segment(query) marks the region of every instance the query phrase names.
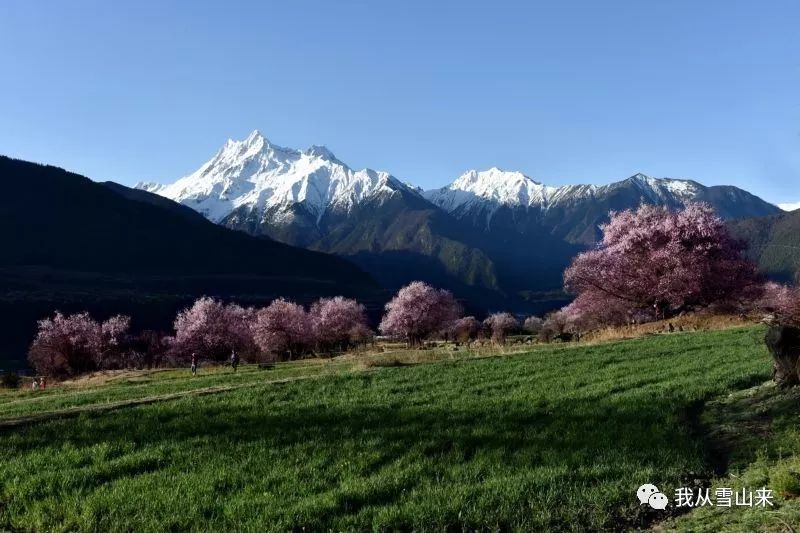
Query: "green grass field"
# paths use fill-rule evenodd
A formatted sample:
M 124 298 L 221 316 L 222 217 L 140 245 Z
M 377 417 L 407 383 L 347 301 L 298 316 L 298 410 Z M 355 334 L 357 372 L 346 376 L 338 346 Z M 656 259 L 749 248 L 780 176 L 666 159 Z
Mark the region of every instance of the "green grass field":
M 603 344 L 537 346 L 522 354 L 488 357 L 450 355 L 438 363 L 363 368 L 351 362 L 288 363 L 268 371 L 248 367 L 235 374 L 221 368 L 192 379 L 184 369 L 133 376 L 94 386 L 54 388 L 43 393 L 7 392 L 0 395 L 0 422 L 21 422 L 0 428 L 0 530 L 180 530 L 399 529 L 432 530 L 472 528 L 529 530 L 668 529 L 713 531 L 777 526 L 791 516 L 793 501 L 777 498 L 777 509 L 687 514 L 647 510 L 639 505 L 634 492 L 641 483 L 654 483 L 668 495 L 692 477 L 709 480 L 741 471 L 770 484 L 794 468 L 793 451 L 800 453 L 800 432 L 792 439 L 791 399 L 766 386 L 771 365 L 758 327 L 665 335 Z M 208 394 L 188 394 L 143 405 L 102 410 L 115 402 L 224 386 Z M 736 429 L 751 410 L 759 412 L 757 421 L 768 426 L 762 439 Z M 50 420 L 25 423 L 24 417 L 45 414 Z M 733 466 L 722 474 L 717 453 Z

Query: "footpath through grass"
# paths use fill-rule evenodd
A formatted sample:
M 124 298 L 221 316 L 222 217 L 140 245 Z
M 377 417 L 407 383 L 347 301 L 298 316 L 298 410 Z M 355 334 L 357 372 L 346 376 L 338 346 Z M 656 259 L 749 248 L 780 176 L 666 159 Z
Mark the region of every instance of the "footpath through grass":
M 450 527 L 534 530 L 620 529 L 647 526 L 660 517 L 639 507 L 634 490 L 643 483 L 654 483 L 669 495 L 690 475 L 713 476 L 706 440 L 698 432 L 700 403 L 767 380 L 770 366 L 759 327 L 724 331 L 669 335 L 591 346 L 542 346 L 520 355 L 480 359 L 472 358 L 359 372 L 343 367 L 311 379 L 276 385 L 258 384 L 274 375 L 257 371 L 225 379 L 248 380 L 248 386 L 215 395 L 193 396 L 116 411 L 89 413 L 0 432 L 0 529 L 47 530 L 286 530 L 295 528 L 344 530 L 388 528 L 434 530 Z M 152 390 L 177 390 L 190 379 L 168 374 L 152 374 Z M 46 411 L 77 402 L 65 390 L 35 408 Z M 110 384 L 91 393 L 75 389 L 74 395 L 102 394 L 106 386 L 120 399 L 126 386 L 140 394 L 135 385 Z M 0 397 L 0 418 L 32 410 L 5 404 L 17 396 Z
M 235 388 L 261 384 L 267 381 L 271 381 L 313 376 L 350 369 L 351 364 L 325 360 L 311 360 L 280 364 L 269 370 L 260 369 L 255 365 L 244 365 L 235 373 L 227 366 L 202 366 L 197 376 L 191 376 L 189 369 L 178 369 L 109 373 L 109 377 L 93 384 L 91 379 L 49 388 L 44 391 L 5 391 L 0 394 L 0 423 L 11 418 L 55 412 L 66 409 L 84 407 L 98 407 L 115 402 L 142 399 L 161 395 L 204 390 L 211 388 Z

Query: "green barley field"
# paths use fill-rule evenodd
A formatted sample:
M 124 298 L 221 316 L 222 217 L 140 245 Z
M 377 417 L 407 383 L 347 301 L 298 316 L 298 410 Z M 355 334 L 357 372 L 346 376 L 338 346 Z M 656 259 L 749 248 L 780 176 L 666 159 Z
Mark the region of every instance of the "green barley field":
M 800 434 L 796 433 L 795 393 L 779 393 L 768 384 L 770 363 L 759 326 L 720 331 L 670 334 L 592 345 L 536 345 L 523 353 L 481 356 L 467 352 L 443 352 L 431 362 L 404 365 L 403 358 L 347 359 L 279 364 L 270 371 L 249 365 L 235 374 L 228 369 L 203 368 L 195 379 L 185 370 L 130 373 L 116 379 L 32 391 L 0 391 L 0 530 L 45 531 L 98 531 L 473 530 L 559 531 L 664 529 L 708 531 L 781 530 L 796 519 L 791 482 L 794 470 L 800 471 Z M 781 486 L 775 508 L 682 513 L 670 506 L 666 511 L 645 510 L 634 496 L 639 484 L 654 483 L 667 495 L 687 483 L 700 481 L 708 486 L 734 479 Z

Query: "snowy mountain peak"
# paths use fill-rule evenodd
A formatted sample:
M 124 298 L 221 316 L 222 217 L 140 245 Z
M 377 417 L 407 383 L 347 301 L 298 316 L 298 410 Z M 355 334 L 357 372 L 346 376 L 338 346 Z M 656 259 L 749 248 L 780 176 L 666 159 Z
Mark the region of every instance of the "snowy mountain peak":
M 137 182 L 134 186 L 135 189 L 138 189 L 153 193 L 157 193 L 160 189 L 164 187 L 163 185 L 155 182 L 140 181 L 142 182 Z
M 458 215 L 476 210 L 487 211 L 487 222 L 496 210 L 503 206 L 531 208 L 537 208 L 545 212 L 555 206 L 577 202 L 585 199 L 602 197 L 622 187 L 633 187 L 644 199 L 657 204 L 670 204 L 681 203 L 695 198 L 706 188 L 694 181 L 651 177 L 640 172 L 622 181 L 601 186 L 593 185 L 569 185 L 557 187 L 544 185 L 519 172 L 504 171 L 494 167 L 485 171 L 468 171 L 446 187 L 424 193 L 427 199 L 452 214 Z
M 625 180 L 614 185 L 624 184 L 626 182 L 631 182 L 637 185 L 644 194 L 656 200 L 660 198 L 664 199 L 670 197 L 679 201 L 686 201 L 695 197 L 704 187 L 695 181 L 689 180 L 665 178 L 656 178 L 640 173 L 638 173 Z
M 505 171 L 495 167 L 484 171 L 470 170 L 463 174 L 448 186 L 440 189 L 426 192 L 424 196 L 430 201 L 449 212 L 453 212 L 465 209 L 470 206 L 486 203 L 494 205 L 528 206 L 545 202 L 547 197 L 553 192 L 553 188 L 547 187 L 518 171 Z
M 335 156 L 326 146 L 320 145 L 313 145 L 307 149 L 306 152 L 308 155 L 315 156 L 330 160 L 336 160 Z
M 167 185 L 140 183 L 137 187 L 166 197 L 193 208 L 215 222 L 221 222 L 235 211 L 244 210 L 247 216 L 256 216 L 258 220 L 277 224 L 289 221 L 297 204 L 318 222 L 325 213 L 331 210 L 348 210 L 358 203 L 390 194 L 407 187 L 387 173 L 367 169 L 355 171 L 340 161 L 325 146 L 313 146 L 304 151 L 281 147 L 270 142 L 257 130 L 241 141 L 228 140 L 215 156 L 193 173 Z
M 341 161 L 325 146 L 314 145 L 302 151 L 275 145 L 255 129 L 244 140 L 228 140 L 216 154 L 196 171 L 168 185 L 148 182 L 137 184 L 137 188 L 161 195 L 193 208 L 212 220 L 240 228 L 265 227 L 297 227 L 318 232 L 333 218 L 322 219 L 327 215 L 351 215 L 354 207 L 370 201 L 370 208 L 382 205 L 386 199 L 400 192 L 424 198 L 457 218 L 468 216 L 489 225 L 495 214 L 503 207 L 527 210 L 534 218 L 550 214 L 556 216 L 564 210 L 582 210 L 584 205 L 598 205 L 606 211 L 621 204 L 634 206 L 642 202 L 674 206 L 698 199 L 709 201 L 709 189 L 694 181 L 651 177 L 640 172 L 624 180 L 606 185 L 569 185 L 557 187 L 545 185 L 518 171 L 509 171 L 494 167 L 484 170 L 468 170 L 446 187 L 426 192 L 404 183 L 387 173 L 368 169 L 354 170 Z M 714 192 L 713 199 L 725 194 L 727 214 L 744 212 L 744 207 L 758 200 L 735 188 Z
M 252 143 L 266 140 L 262 134 L 258 129 L 254 129 L 248 136 L 245 140 L 246 143 Z
M 489 187 L 504 187 L 511 183 L 521 184 L 530 182 L 535 184 L 539 183 L 522 173 L 517 171 L 505 171 L 497 167 L 492 167 L 486 171 L 470 170 L 455 180 L 454 184 L 457 183 L 466 185 L 477 184 Z

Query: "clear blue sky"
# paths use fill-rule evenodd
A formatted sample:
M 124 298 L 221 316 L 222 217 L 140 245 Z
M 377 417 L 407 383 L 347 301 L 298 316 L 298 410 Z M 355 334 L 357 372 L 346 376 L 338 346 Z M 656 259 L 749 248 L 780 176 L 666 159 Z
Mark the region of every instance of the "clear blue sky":
M 256 127 L 277 144 L 300 148 L 323 143 L 351 166 L 381 169 L 427 188 L 443 185 L 467 169 L 495 166 L 522 171 L 545 183 L 609 182 L 640 171 L 654 176 L 691 177 L 707 184 L 729 183 L 742 186 L 773 202 L 800 201 L 800 1 L 678 0 L 507 2 L 380 2 L 322 1 L 238 2 L 3 0 L 0 4 L 0 153 L 59 165 L 99 180 L 112 179 L 129 185 L 140 180 L 171 181 L 198 168 L 229 138 L 243 138 Z

